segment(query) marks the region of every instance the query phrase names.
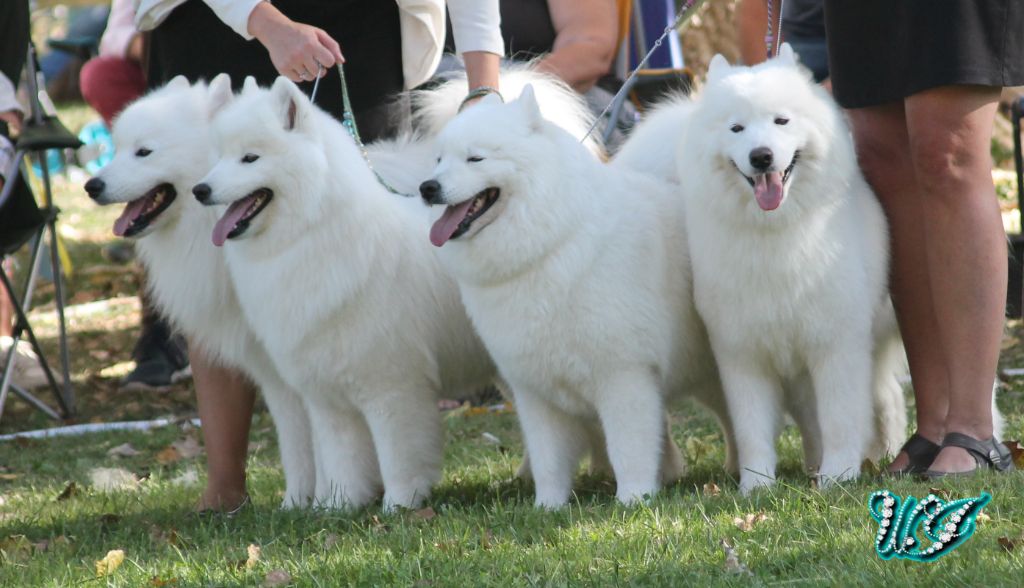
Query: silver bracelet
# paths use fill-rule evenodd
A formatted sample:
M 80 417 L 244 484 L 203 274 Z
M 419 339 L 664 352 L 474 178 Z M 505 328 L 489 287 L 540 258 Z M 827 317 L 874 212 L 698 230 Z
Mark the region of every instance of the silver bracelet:
M 480 86 L 470 91 L 460 104 L 458 111 L 460 112 L 465 106 L 468 101 L 491 94 L 497 95 L 500 100 L 504 103 L 504 99 L 500 92 L 496 88 L 489 86 Z

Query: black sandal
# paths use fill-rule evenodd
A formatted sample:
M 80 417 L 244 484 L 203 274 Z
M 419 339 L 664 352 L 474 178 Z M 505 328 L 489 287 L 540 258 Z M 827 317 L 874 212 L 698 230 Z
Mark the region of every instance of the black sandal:
M 975 469 L 963 472 L 942 472 L 929 469 L 923 473 L 928 478 L 932 479 L 951 476 L 964 475 L 970 475 L 982 468 L 991 469 L 1001 472 L 1009 471 L 1014 469 L 1012 454 L 1004 444 L 992 438 L 982 441 L 973 438 L 967 435 L 959 433 L 948 433 L 943 440 L 942 447 L 956 447 L 964 449 L 975 459 L 977 467 Z
M 908 456 L 909 460 L 907 465 L 903 468 L 899 470 L 889 471 L 888 473 L 894 475 L 910 475 L 924 473 L 938 454 L 941 449 L 940 445 L 933 442 L 915 432 L 905 443 L 897 454 L 904 451 Z

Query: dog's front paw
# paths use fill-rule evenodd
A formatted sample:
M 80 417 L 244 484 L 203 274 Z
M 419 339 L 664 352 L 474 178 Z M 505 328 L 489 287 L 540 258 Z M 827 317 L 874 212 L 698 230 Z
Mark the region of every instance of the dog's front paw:
M 746 471 L 741 473 L 740 480 L 739 489 L 742 495 L 747 496 L 758 489 L 772 486 L 775 481 L 774 477 Z
M 620 486 L 617 491 L 616 496 L 618 501 L 627 506 L 634 506 L 643 503 L 648 503 L 654 497 L 658 490 L 656 487 L 636 486 Z

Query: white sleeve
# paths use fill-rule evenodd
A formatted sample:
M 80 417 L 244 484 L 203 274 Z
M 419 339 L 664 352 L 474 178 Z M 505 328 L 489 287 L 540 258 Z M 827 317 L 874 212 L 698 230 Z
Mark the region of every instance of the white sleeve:
M 210 7 L 217 17 L 245 39 L 250 41 L 253 37 L 248 30 L 248 23 L 249 17 L 252 12 L 259 3 L 270 0 L 203 0 Z
M 468 51 L 484 51 L 504 56 L 504 44 L 500 28 L 499 0 L 447 0 L 448 10 L 451 20 L 457 53 L 462 54 Z
M 14 87 L 11 81 L 2 73 L 0 73 L 0 112 L 14 111 L 23 112 L 22 108 L 17 99 Z

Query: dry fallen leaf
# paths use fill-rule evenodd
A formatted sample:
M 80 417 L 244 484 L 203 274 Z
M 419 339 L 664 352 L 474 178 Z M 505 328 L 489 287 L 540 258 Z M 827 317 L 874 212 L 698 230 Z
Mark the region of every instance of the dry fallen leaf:
M 164 588 L 177 585 L 178 581 L 177 577 L 173 577 L 165 580 L 157 576 L 153 576 L 150 580 L 149 585 L 155 588 Z
M 336 546 L 340 538 L 336 533 L 330 533 L 325 537 L 323 546 L 325 550 L 329 550 Z
M 741 563 L 733 547 L 723 538 L 719 543 L 725 554 L 725 561 L 724 565 L 725 569 L 728 573 L 734 574 L 753 575 L 747 567 L 747 566 Z
M 199 476 L 198 472 L 194 467 L 190 467 L 171 480 L 170 483 L 177 486 L 185 486 L 194 485 L 199 482 Z
M 71 481 L 65 488 L 56 498 L 57 501 L 63 501 L 71 498 L 75 496 L 79 493 L 79 489 L 74 481 Z
M 500 439 L 496 436 L 488 432 L 482 432 L 481 437 L 485 442 L 496 445 L 500 445 L 501 443 Z
M 1004 443 L 1010 451 L 1015 465 L 1017 469 L 1024 469 L 1024 445 L 1022 445 L 1021 441 L 1005 441 Z
M 107 453 L 109 456 L 120 457 L 131 457 L 139 455 L 141 452 L 137 450 L 129 443 L 125 443 L 109 449 Z
M 12 481 L 16 480 L 21 477 L 21 474 L 15 473 L 0 473 L 0 480 L 5 481 Z
M 991 521 L 991 517 L 984 512 L 980 512 L 975 516 L 976 523 L 980 524 L 981 523 L 985 523 Z
M 89 473 L 92 487 L 99 491 L 106 492 L 124 490 L 130 490 L 138 488 L 139 480 L 135 474 L 121 468 L 93 468 Z
M 259 563 L 261 555 L 261 548 L 254 544 L 250 544 L 247 548 L 247 559 L 245 563 L 245 569 L 252 569 Z
M 720 487 L 716 484 L 712 482 L 703 484 L 703 495 L 712 497 L 720 495 L 721 491 Z
M 110 550 L 103 559 L 96 561 L 95 565 L 96 569 L 96 577 L 102 577 L 111 574 L 122 564 L 125 558 L 125 554 L 123 550 Z
M 436 513 L 432 507 L 427 507 L 416 511 L 412 514 L 412 518 L 418 520 L 429 520 L 435 517 Z
M 950 494 L 949 490 L 941 488 L 933 487 L 929 487 L 929 493 L 934 495 L 947 501 L 950 499 Z
M 736 526 L 744 532 L 748 532 L 752 530 L 756 524 L 760 523 L 770 518 L 766 513 L 749 513 L 742 517 L 735 517 L 733 521 Z
M 179 451 L 174 446 L 168 446 L 157 453 L 154 458 L 159 464 L 168 465 L 180 461 L 182 457 Z
M 0 551 L 5 559 L 19 561 L 25 561 L 30 558 L 35 547 L 33 543 L 25 536 L 20 535 L 12 535 L 0 540 Z
M 171 447 L 175 448 L 183 459 L 192 459 L 202 454 L 203 450 L 197 439 L 194 435 L 190 435 L 178 440 L 171 444 Z
M 262 584 L 263 588 L 277 588 L 289 584 L 292 580 L 290 574 L 283 570 L 276 569 L 267 573 L 263 583 Z
M 1007 537 L 1003 536 L 996 539 L 998 543 L 1005 551 L 1010 552 L 1014 550 L 1016 542 Z

